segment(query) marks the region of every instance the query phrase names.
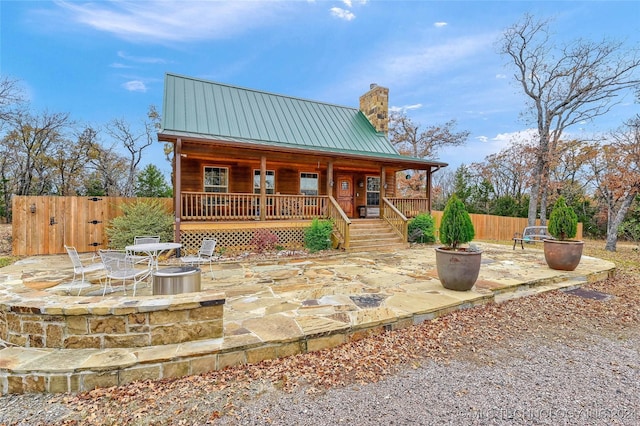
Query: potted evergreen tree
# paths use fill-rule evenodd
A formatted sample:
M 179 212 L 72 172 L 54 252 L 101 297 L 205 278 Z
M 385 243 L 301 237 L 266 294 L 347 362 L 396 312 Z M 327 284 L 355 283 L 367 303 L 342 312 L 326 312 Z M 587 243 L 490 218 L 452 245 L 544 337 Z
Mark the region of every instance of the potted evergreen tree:
M 457 196 L 453 195 L 448 201 L 444 210 L 439 230 L 439 239 L 445 246 L 436 248 L 436 263 L 438 276 L 443 286 L 448 289 L 460 291 L 466 291 L 472 288 L 478 278 L 481 262 L 481 251 L 471 247 L 464 248 L 460 246 L 471 241 L 475 235 L 473 224 L 464 204 Z
M 581 259 L 584 243 L 583 241 L 572 240 L 577 235 L 577 225 L 578 221 L 577 216 L 571 207 L 567 205 L 565 199 L 561 195 L 555 203 L 549 218 L 548 227 L 548 231 L 554 239 L 548 239 L 544 240 L 544 253 L 547 264 L 551 269 L 568 271 L 572 271 L 576 269 Z

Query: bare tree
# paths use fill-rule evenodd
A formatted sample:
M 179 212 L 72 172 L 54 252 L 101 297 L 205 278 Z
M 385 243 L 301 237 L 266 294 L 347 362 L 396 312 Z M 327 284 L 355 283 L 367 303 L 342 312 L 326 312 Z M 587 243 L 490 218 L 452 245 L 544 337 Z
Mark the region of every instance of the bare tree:
M 24 100 L 22 92 L 17 80 L 5 76 L 0 78 L 0 129 L 2 129 L 7 122 L 13 117 L 16 112 L 14 108 L 21 104 Z
M 128 152 L 128 169 L 126 173 L 126 179 L 121 195 L 126 196 L 135 196 L 136 175 L 142 158 L 142 153 L 144 149 L 152 144 L 154 140 L 157 127 L 157 114 L 154 107 L 151 107 L 148 116 L 149 120 L 144 121 L 142 130 L 137 132 L 131 128 L 130 124 L 123 119 L 115 119 L 110 122 L 105 131 L 116 141 L 120 142 Z
M 71 124 L 67 113 L 50 113 L 46 112 L 36 116 L 30 114 L 26 112 L 19 112 L 10 121 L 11 128 L 2 140 L 2 144 L 15 162 L 15 167 L 13 179 L 15 178 L 14 193 L 18 195 L 40 195 L 48 192 L 48 181 L 42 177 L 47 172 L 48 158 L 51 148 L 63 135 Z
M 55 142 L 48 157 L 48 163 L 51 174 L 51 192 L 61 196 L 77 195 L 81 193 L 84 186 L 89 164 L 89 154 L 93 146 L 93 129 L 88 127 L 83 129 L 80 133 L 73 136 L 75 140 L 68 138 L 61 138 Z
M 627 122 L 619 129 L 610 134 L 611 142 L 601 147 L 593 144 L 593 151 L 589 163 L 594 178 L 597 184 L 597 192 L 604 201 L 607 209 L 607 233 L 605 249 L 609 251 L 616 251 L 618 230 L 635 198 L 640 192 L 640 115 Z
M 637 90 L 640 80 L 636 75 L 640 64 L 639 48 L 625 50 L 621 42 L 605 40 L 598 42 L 578 40 L 563 46 L 556 47 L 549 33 L 549 21 L 536 21 L 532 15 L 527 14 L 521 21 L 505 30 L 499 51 L 509 58 L 516 69 L 514 76 L 528 98 L 528 108 L 524 114 L 537 125 L 539 138 L 534 172 L 535 180 L 532 187 L 528 216 L 529 225 L 534 225 L 539 204 L 541 223 L 546 223 L 546 210 L 550 160 L 555 154 L 558 142 L 567 128 L 579 122 L 591 120 L 608 112 L 616 104 L 620 102 L 619 96 L 629 90 Z
M 98 138 L 98 132 L 94 129 L 89 127 L 84 130 L 82 137 L 88 147 L 87 153 L 89 174 L 87 177 L 88 182 L 86 186 L 93 186 L 93 182 L 97 186 L 105 196 L 120 196 L 124 194 L 124 188 L 127 186 L 129 165 L 127 159 L 118 153 L 115 146 L 106 149 L 100 142 Z
M 452 196 L 455 191 L 455 170 L 449 168 L 445 168 L 439 170 L 433 174 L 432 191 L 433 205 L 433 209 L 438 210 L 443 210 L 448 199 Z
M 530 163 L 535 160 L 534 149 L 529 140 L 516 140 L 509 146 L 497 153 L 487 156 L 483 162 L 475 166 L 483 177 L 492 183 L 494 191 L 496 197 L 511 197 L 520 201 L 526 190 L 530 187 L 531 179 Z
M 390 116 L 389 135 L 391 142 L 401 155 L 427 159 L 437 159 L 438 150 L 447 146 L 459 146 L 465 143 L 470 133 L 466 131 L 455 132 L 456 120 L 451 120 L 442 125 L 430 126 L 423 130 L 420 129 L 420 125 L 415 123 L 403 113 L 392 112 Z M 404 173 L 400 173 L 398 179 L 400 192 L 405 196 L 424 196 L 426 188 L 426 171 L 414 171 L 404 180 Z
M 424 130 L 420 130 L 420 125 L 415 123 L 403 113 L 393 112 L 390 117 L 389 135 L 391 143 L 394 145 L 400 154 L 418 158 L 431 159 L 437 159 L 438 150 L 446 146 L 456 146 L 463 145 L 471 132 L 465 131 L 455 132 L 456 120 L 451 120 L 442 125 L 429 126 Z

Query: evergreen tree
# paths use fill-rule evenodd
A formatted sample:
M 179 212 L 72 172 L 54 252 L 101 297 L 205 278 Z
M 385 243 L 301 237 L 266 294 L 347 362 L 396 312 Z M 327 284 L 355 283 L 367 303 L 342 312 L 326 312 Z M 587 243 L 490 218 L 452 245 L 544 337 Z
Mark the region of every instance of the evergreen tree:
M 149 164 L 137 175 L 136 196 L 141 197 L 172 197 L 172 190 L 167 183 L 163 174 L 155 165 Z

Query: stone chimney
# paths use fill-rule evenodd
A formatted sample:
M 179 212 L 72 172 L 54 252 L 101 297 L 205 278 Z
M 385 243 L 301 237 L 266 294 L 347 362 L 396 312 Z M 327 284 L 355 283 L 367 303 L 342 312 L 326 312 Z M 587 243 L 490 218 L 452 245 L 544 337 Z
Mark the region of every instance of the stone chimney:
M 388 94 L 389 90 L 374 83 L 371 83 L 369 91 L 360 97 L 360 109 L 378 132 L 388 133 L 389 118 L 388 107 Z

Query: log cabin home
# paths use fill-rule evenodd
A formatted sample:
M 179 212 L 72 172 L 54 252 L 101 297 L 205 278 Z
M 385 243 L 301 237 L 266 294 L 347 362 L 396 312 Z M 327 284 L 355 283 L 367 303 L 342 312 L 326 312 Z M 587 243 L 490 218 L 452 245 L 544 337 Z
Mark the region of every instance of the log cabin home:
M 374 84 L 360 99 L 359 109 L 281 95 L 172 74 L 166 74 L 161 129 L 158 134 L 158 141 L 173 144 L 173 175 L 175 211 L 175 239 L 189 249 L 197 249 L 203 237 L 217 238 L 219 248 L 250 250 L 256 230 L 266 228 L 278 236 L 278 245 L 291 248 L 303 246 L 305 230 L 314 218 L 332 219 L 334 225 L 333 246 L 347 250 L 385 248 L 407 245 L 407 220 L 419 212 L 431 212 L 431 174 L 447 164 L 399 155 L 388 139 L 388 89 Z M 426 170 L 426 189 L 424 197 L 408 199 L 397 197 L 396 180 L 403 170 Z

